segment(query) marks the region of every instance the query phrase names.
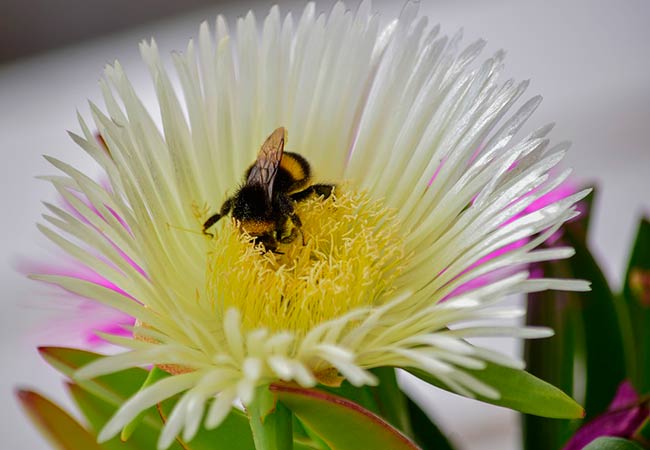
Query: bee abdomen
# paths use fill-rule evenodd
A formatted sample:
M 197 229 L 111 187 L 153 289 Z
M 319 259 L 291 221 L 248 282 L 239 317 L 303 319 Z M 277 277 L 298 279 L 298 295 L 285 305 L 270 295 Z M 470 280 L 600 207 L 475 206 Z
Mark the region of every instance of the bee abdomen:
M 278 192 L 289 193 L 299 190 L 308 184 L 311 174 L 310 166 L 306 159 L 300 155 L 295 153 L 285 152 L 280 163 L 274 184 L 274 191 Z
M 275 229 L 276 224 L 274 220 L 245 219 L 241 221 L 241 225 L 242 229 L 246 231 L 249 235 L 254 236 L 260 236 L 265 234 L 272 233 Z

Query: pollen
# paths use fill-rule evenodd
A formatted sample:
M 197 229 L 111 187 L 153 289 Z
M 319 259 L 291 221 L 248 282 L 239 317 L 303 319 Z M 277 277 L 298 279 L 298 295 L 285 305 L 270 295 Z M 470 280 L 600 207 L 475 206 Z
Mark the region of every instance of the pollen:
M 338 317 L 356 308 L 381 304 L 395 289 L 395 281 L 401 272 L 405 262 L 403 239 L 395 213 L 362 192 L 352 192 L 344 186 L 337 188 L 328 199 L 315 196 L 297 204 L 296 211 L 302 222 L 303 243 L 299 233 L 292 242 L 280 245 L 275 252 L 266 251 L 261 245 L 255 245 L 251 237 L 241 231 L 234 221 L 223 221 L 217 228 L 215 238 L 211 240 L 207 261 L 207 300 L 212 308 L 224 311 L 232 307 L 239 308 L 244 329 L 266 328 L 271 331 L 289 331 L 300 336 L 322 322 Z

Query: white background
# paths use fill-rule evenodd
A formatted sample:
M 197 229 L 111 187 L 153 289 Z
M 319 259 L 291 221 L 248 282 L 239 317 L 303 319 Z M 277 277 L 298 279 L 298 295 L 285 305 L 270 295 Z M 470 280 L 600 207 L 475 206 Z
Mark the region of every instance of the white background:
M 440 1 L 422 1 L 421 11 L 450 34 L 463 25 L 467 43 L 481 36 L 489 41 L 486 57 L 498 48 L 508 49 L 507 72 L 518 79 L 531 78 L 530 95 L 541 93 L 546 99 L 530 122 L 537 126 L 554 120 L 558 124 L 552 135 L 556 140 L 570 139 L 575 143 L 564 165 L 574 167 L 577 181 L 596 181 L 600 188 L 590 240 L 611 281 L 618 287 L 626 253 L 641 214 L 650 212 L 650 145 L 648 137 L 650 122 L 650 3 L 644 0 L 506 1 Z M 136 44 L 142 39 L 155 36 L 162 51 L 182 49 L 204 19 L 214 20 L 217 13 L 223 13 L 231 20 L 253 7 L 260 19 L 272 2 L 242 2 L 242 6 L 208 9 L 78 45 L 0 67 L 0 215 L 1 266 L 0 363 L 0 441 L 6 449 L 44 449 L 48 447 L 25 419 L 12 396 L 15 386 L 33 386 L 65 404 L 66 400 L 61 381 L 38 356 L 34 346 L 43 334 L 43 319 L 54 310 L 61 309 L 43 289 L 18 274 L 14 268 L 18 255 L 42 255 L 43 241 L 33 225 L 44 210 L 39 201 L 55 197 L 46 183 L 35 180 L 34 176 L 53 172 L 39 155 L 48 153 L 83 166 L 80 154 L 64 131 L 77 131 L 76 108 L 88 115 L 87 98 L 100 102 L 97 82 L 104 64 L 118 58 L 150 105 L 152 98 L 144 65 L 140 63 Z M 407 382 L 407 388 L 419 397 L 461 449 L 517 449 L 517 415 L 499 408 L 489 407 Z M 402 2 L 376 1 L 375 6 L 386 19 L 398 14 Z M 300 12 L 303 2 L 280 1 L 281 9 Z M 518 351 L 518 346 L 510 342 L 495 344 L 510 351 Z M 318 10 L 329 11 L 331 1 L 318 2 Z

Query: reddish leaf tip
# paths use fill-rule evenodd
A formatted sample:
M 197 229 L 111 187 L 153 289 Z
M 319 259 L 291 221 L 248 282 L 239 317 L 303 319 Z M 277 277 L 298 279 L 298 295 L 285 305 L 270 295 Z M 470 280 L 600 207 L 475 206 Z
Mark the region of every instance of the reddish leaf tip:
M 37 349 L 39 353 L 43 353 L 48 354 L 55 353 L 59 351 L 72 350 L 78 350 L 76 349 L 67 347 L 57 346 L 38 346 Z
M 65 348 L 61 347 L 51 346 L 39 346 L 38 345 L 37 350 L 40 356 L 46 359 L 54 355 L 59 351 Z
M 37 394 L 33 391 L 27 389 L 17 388 L 13 391 L 15 395 L 21 403 L 26 406 L 30 403 L 31 403 L 33 399 Z

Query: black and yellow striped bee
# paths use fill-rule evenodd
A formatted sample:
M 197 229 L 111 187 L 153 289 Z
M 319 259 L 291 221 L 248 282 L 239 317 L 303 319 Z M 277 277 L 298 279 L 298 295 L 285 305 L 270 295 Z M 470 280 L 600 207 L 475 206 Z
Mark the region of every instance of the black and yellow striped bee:
M 311 184 L 311 168 L 306 159 L 297 153 L 284 152 L 287 135 L 285 128 L 281 127 L 273 131 L 263 144 L 255 162 L 246 170 L 244 183 L 233 196 L 225 200 L 219 212 L 208 218 L 203 225 L 203 233 L 212 237 L 208 230 L 223 217 L 232 212 L 232 217 L 240 223 L 241 228 L 254 238 L 257 243 L 261 243 L 269 251 L 275 252 L 279 243 L 291 243 L 300 232 L 304 245 L 305 243 L 301 220 L 295 212 L 295 203 L 306 199 L 313 194 L 327 198 L 331 195 L 334 185 L 330 184 Z

